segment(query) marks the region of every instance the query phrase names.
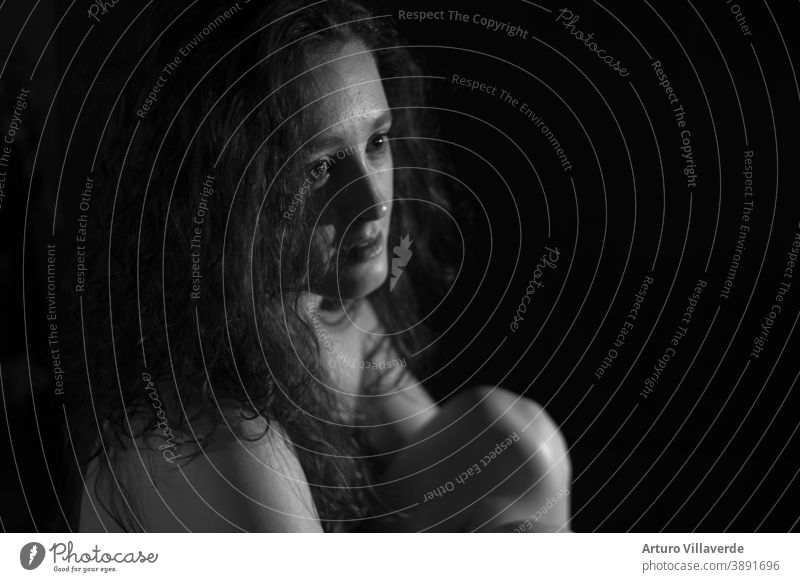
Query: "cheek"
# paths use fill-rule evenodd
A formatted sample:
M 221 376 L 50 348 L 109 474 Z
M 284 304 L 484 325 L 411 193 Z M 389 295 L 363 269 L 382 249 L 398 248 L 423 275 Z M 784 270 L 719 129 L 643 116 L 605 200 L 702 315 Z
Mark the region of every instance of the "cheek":
M 328 259 L 331 252 L 330 248 L 334 237 L 334 230 L 330 227 L 322 227 L 314 230 L 314 238 L 312 248 L 312 253 L 315 253 L 319 258 Z
M 390 152 L 389 155 L 389 165 L 388 172 L 386 172 L 386 185 L 388 194 L 387 198 L 390 200 L 394 200 L 394 158 Z
M 380 190 L 384 199 L 391 202 L 394 198 L 393 191 L 394 180 L 393 179 L 393 171 L 391 165 L 387 171 L 380 173 L 381 186 Z
M 393 193 L 394 177 L 394 170 L 393 157 L 390 150 L 388 155 L 383 159 L 381 164 L 377 167 L 378 173 L 376 174 L 378 186 L 384 200 L 391 201 L 394 197 Z

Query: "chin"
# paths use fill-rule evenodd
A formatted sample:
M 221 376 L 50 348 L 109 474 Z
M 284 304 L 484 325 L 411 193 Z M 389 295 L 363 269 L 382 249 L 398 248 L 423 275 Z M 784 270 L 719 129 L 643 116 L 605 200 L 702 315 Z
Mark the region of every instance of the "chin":
M 378 289 L 386 282 L 389 272 L 387 255 L 385 249 L 375 257 L 361 263 L 347 265 L 340 267 L 338 276 L 332 276 L 321 285 L 315 292 L 331 299 L 337 299 L 344 301 L 364 298 Z
M 388 265 L 386 253 L 382 251 L 380 255 L 369 261 L 361 264 L 346 267 L 339 272 L 338 279 L 338 285 L 334 282 L 333 295 L 339 297 L 343 300 L 350 300 L 363 298 L 380 288 L 385 283 L 388 276 Z

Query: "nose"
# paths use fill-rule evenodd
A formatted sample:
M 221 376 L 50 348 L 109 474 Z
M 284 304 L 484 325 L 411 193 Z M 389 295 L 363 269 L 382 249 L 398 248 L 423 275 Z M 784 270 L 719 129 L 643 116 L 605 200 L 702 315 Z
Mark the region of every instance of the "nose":
M 353 159 L 350 164 L 351 170 L 347 175 L 348 185 L 342 195 L 342 209 L 341 213 L 348 223 L 377 221 L 385 217 L 389 211 L 390 200 L 386 193 L 382 191 L 382 186 L 387 180 L 391 180 L 391 176 L 384 176 L 385 171 L 374 171 L 367 167 L 359 160 Z

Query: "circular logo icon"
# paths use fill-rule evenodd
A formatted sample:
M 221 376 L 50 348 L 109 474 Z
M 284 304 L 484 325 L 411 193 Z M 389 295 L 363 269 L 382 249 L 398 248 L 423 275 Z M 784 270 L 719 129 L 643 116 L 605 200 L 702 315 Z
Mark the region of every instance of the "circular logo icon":
M 23 568 L 27 570 L 32 570 L 36 568 L 41 564 L 45 557 L 45 549 L 43 545 L 36 542 L 30 542 L 23 546 L 20 552 L 20 562 Z

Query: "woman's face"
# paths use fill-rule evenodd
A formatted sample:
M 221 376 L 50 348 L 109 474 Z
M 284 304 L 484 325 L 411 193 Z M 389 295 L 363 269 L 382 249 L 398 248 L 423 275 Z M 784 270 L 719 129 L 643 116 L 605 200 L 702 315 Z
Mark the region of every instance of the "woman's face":
M 309 57 L 309 68 L 323 64 L 311 73 L 311 101 L 322 98 L 310 107 L 312 122 L 311 140 L 308 149 L 305 179 L 311 182 L 308 195 L 320 214 L 315 233 L 315 248 L 330 265 L 333 274 L 310 291 L 329 298 L 344 300 L 364 297 L 385 283 L 388 272 L 387 248 L 393 196 L 393 164 L 388 135 L 391 125 L 391 113 L 375 61 L 361 43 L 351 42 L 326 47 Z

